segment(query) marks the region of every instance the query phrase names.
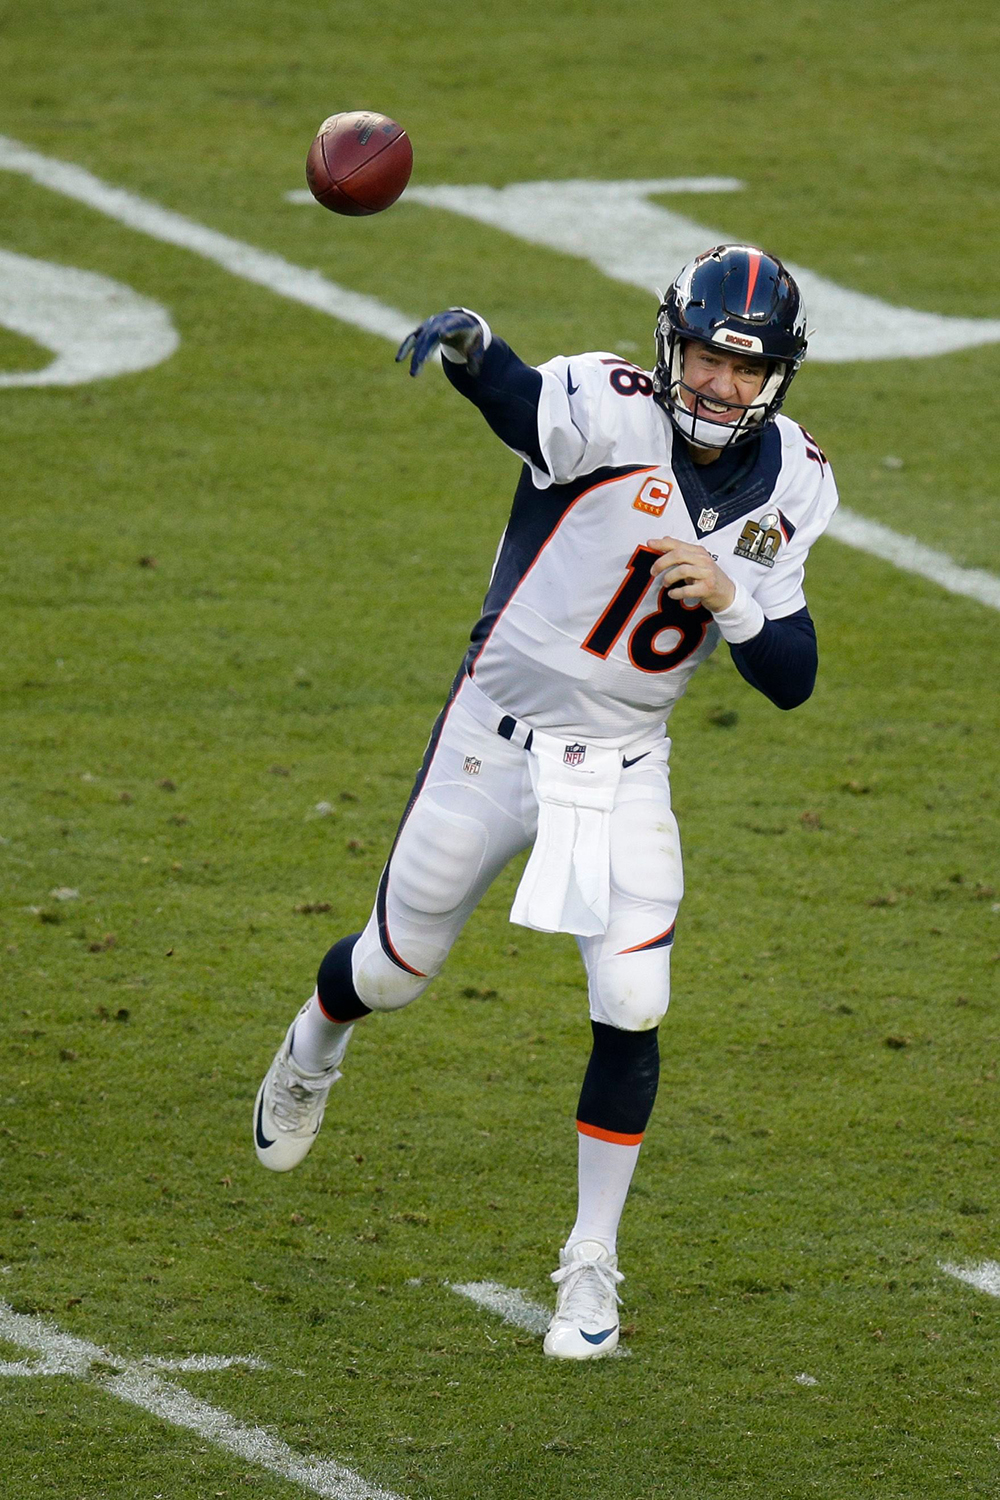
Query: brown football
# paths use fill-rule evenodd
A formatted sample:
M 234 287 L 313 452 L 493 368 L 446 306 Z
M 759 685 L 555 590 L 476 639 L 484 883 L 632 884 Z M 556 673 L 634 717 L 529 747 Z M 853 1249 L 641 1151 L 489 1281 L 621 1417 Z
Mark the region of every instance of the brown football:
M 392 119 L 373 111 L 355 111 L 333 115 L 323 122 L 308 152 L 306 174 L 309 190 L 320 204 L 336 213 L 349 216 L 366 216 L 385 210 L 399 198 L 409 180 L 413 159 L 412 146 L 404 129 Z

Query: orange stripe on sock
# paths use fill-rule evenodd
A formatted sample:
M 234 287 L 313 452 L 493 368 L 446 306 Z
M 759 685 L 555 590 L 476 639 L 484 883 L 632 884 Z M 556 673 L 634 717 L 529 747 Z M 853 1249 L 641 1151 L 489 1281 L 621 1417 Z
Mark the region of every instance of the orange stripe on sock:
M 633 1134 L 627 1134 L 609 1131 L 577 1120 L 577 1129 L 579 1133 L 614 1144 L 626 1146 L 633 1146 L 641 1144 L 643 1137 L 643 1133 Z
M 325 1007 L 317 992 L 316 998 L 317 1003 L 324 1017 L 335 1024 L 342 1025 L 350 1024 L 349 1022 L 336 1017 Z M 363 1017 L 355 1017 L 354 1020 L 365 1018 Z

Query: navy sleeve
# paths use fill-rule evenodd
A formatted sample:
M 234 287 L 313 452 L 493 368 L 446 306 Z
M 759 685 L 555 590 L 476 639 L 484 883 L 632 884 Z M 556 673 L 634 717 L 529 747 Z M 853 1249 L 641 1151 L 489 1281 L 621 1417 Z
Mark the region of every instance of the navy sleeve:
M 813 691 L 818 663 L 815 627 L 806 607 L 782 619 L 766 619 L 762 631 L 750 640 L 730 647 L 732 658 L 744 679 L 782 709 L 792 709 L 805 702 Z
M 548 466 L 542 456 L 539 445 L 537 415 L 542 383 L 541 372 L 522 361 L 503 340 L 493 335 L 489 348 L 485 351 L 479 375 L 472 376 L 464 364 L 442 358 L 444 372 L 452 385 L 477 406 L 494 432 L 509 447 L 528 456 L 539 469 L 548 473 Z

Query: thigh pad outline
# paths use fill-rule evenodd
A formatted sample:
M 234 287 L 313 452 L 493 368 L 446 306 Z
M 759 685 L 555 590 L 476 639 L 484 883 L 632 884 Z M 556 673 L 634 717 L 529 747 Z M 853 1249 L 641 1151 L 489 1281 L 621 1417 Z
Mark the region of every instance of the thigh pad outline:
M 435 788 L 422 794 L 410 813 L 391 858 L 389 869 L 389 886 L 392 902 L 425 915 L 445 915 L 462 905 L 474 889 L 485 861 L 489 840 L 488 830 L 480 820 L 442 805 L 439 790 Z
M 611 818 L 610 844 L 612 913 L 616 904 L 615 897 L 626 902 L 678 905 L 683 895 L 683 870 L 678 825 L 670 804 L 669 781 L 666 766 L 654 765 L 620 789 Z

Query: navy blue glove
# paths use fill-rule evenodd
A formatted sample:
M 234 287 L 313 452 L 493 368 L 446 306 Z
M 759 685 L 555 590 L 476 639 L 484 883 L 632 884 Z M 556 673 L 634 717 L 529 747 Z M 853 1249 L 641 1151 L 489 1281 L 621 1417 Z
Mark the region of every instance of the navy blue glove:
M 430 317 L 404 339 L 395 357 L 397 363 L 412 355 L 409 374 L 416 377 L 439 344 L 446 344 L 465 357 L 468 372 L 474 376 L 479 374 L 485 349 L 482 327 L 478 318 L 463 309 L 454 308 Z

